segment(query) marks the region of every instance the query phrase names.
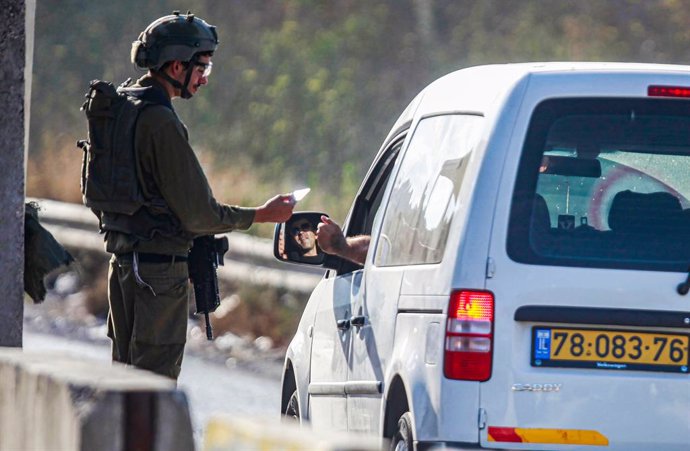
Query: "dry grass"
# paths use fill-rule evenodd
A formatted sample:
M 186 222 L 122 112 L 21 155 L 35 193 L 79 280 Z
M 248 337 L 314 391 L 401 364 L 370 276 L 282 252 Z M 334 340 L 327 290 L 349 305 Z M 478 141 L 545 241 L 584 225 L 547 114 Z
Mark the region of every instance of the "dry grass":
M 64 139 L 56 142 L 51 146 L 43 146 L 42 150 L 30 153 L 27 165 L 27 195 L 34 197 L 48 198 L 81 204 L 80 175 L 83 152 L 76 147 L 73 140 Z M 237 165 L 221 167 L 216 165 L 213 156 L 210 152 L 199 152 L 200 160 L 215 194 L 221 201 L 234 204 L 257 205 L 270 196 L 272 183 L 262 183 L 257 176 L 255 171 L 246 169 L 251 166 L 246 162 Z
M 201 150 L 197 154 L 218 202 L 249 207 L 259 206 L 276 194 L 289 192 L 304 185 L 299 182 L 295 182 L 293 177 L 283 174 L 268 174 L 259 168 L 254 168 L 248 160 L 223 165 L 217 164 L 212 153 Z M 44 146 L 42 151 L 30 152 L 27 167 L 26 191 L 28 197 L 45 198 L 81 204 L 80 178 L 82 151 L 75 146 L 73 139 L 63 138 L 53 142 L 51 146 Z M 342 205 L 335 205 L 326 193 L 314 188 L 307 198 L 298 206 L 297 210 L 311 210 L 326 211 L 339 220 L 345 210 Z M 273 224 L 256 224 L 249 232 L 253 234 L 272 238 Z
M 83 152 L 75 146 L 75 140 L 64 137 L 53 142 L 52 146 L 44 146 L 42 151 L 30 152 L 27 164 L 26 193 L 28 197 L 46 198 L 75 203 L 81 203 L 80 180 L 80 172 Z

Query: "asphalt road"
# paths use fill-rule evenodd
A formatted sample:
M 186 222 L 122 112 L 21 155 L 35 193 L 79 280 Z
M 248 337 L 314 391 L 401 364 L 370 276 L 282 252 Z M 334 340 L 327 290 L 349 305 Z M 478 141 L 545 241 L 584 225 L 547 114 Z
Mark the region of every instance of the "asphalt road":
M 253 418 L 275 418 L 279 415 L 280 397 L 280 381 L 273 371 L 262 373 L 248 370 L 238 366 L 229 368 L 221 364 L 210 362 L 192 355 L 185 355 L 181 374 L 178 383 L 179 388 L 186 393 L 189 401 L 196 444 L 201 443 L 205 426 L 210 417 L 217 413 L 236 415 Z M 38 333 L 24 329 L 24 347 L 25 351 L 40 350 L 53 350 L 71 354 L 83 359 L 87 358 L 109 364 L 110 346 L 104 342 L 84 342 L 58 336 Z

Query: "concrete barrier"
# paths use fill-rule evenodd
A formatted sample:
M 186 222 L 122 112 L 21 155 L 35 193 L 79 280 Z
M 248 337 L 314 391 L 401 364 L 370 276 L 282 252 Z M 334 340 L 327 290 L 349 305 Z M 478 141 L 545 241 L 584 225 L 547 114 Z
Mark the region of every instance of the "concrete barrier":
M 72 451 L 194 451 L 192 427 L 186 395 L 176 389 L 175 383 L 169 379 L 119 364 L 108 365 L 100 361 L 90 361 L 65 354 L 41 352 L 25 352 L 21 349 L 0 347 L 0 451 L 44 451 L 49 450 Z
M 336 433 L 325 431 L 317 431 L 307 427 L 303 427 L 294 421 L 282 421 L 278 418 L 252 418 L 239 418 L 226 415 L 216 415 L 210 419 L 206 426 L 204 438 L 204 451 L 300 451 L 304 450 L 315 451 L 378 451 L 389 448 L 380 438 L 358 434 Z

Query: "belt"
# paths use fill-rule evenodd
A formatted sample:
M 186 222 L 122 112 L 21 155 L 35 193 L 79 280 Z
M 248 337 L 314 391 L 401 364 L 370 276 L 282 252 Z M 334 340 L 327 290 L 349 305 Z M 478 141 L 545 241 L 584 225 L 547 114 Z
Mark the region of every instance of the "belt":
M 162 263 L 185 262 L 188 260 L 187 256 L 168 255 L 151 253 L 142 253 L 138 252 L 138 258 L 139 262 L 146 263 Z M 133 252 L 128 252 L 130 253 L 116 254 L 116 258 L 122 261 L 129 262 L 133 261 Z

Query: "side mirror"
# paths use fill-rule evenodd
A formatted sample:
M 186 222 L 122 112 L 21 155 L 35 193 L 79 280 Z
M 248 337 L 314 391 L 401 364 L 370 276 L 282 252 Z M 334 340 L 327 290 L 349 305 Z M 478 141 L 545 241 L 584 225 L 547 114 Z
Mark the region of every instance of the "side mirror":
M 321 220 L 321 216 L 326 214 L 318 212 L 295 212 L 286 223 L 276 224 L 274 235 L 274 255 L 278 260 L 296 263 L 303 263 L 313 265 L 322 265 L 326 259 L 326 255 L 320 248 L 316 240 L 316 233 L 317 227 Z

